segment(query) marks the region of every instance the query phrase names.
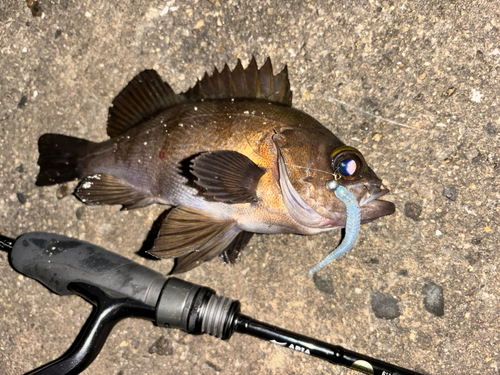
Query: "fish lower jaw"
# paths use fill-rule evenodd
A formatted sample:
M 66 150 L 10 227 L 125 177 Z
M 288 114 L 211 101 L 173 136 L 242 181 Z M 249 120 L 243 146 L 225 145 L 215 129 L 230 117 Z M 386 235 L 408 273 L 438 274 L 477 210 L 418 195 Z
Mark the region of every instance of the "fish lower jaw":
M 308 235 L 317 234 L 333 230 L 340 229 L 345 227 L 345 220 L 334 219 L 323 217 L 323 221 L 318 225 L 309 227 L 307 226 L 301 225 L 300 230 L 300 234 Z
M 337 222 L 335 223 L 339 225 L 327 225 L 320 227 L 302 227 L 295 231 L 294 233 L 304 235 L 313 235 L 318 234 L 329 231 L 343 228 L 345 227 L 345 223 L 341 223 Z
M 361 222 L 362 224 L 370 222 L 379 218 L 383 216 L 389 215 L 395 212 L 395 207 L 394 203 L 387 201 L 378 199 L 374 199 L 360 206 L 361 212 Z
M 361 224 L 365 224 L 387 215 L 394 213 L 395 209 L 395 205 L 391 202 L 378 199 L 374 199 L 360 207 L 361 215 Z M 339 213 L 338 217 L 334 218 L 328 218 L 323 216 L 323 219 L 319 225 L 312 227 L 303 226 L 301 233 L 304 234 L 315 234 L 337 229 L 345 228 L 346 220 L 346 215 L 345 211 L 343 213 Z

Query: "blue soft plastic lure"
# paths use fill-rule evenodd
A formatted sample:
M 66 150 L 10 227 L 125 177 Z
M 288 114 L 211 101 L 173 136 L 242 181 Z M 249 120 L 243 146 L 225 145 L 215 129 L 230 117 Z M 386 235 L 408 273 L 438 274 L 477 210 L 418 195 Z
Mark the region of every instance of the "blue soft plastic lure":
M 361 214 L 358 202 L 354 195 L 346 188 L 342 186 L 336 180 L 332 180 L 327 183 L 327 189 L 335 192 L 335 194 L 346 206 L 347 220 L 346 218 L 345 234 L 344 238 L 338 247 L 335 249 L 309 271 L 309 274 L 313 274 L 334 260 L 339 258 L 353 247 L 359 234 L 361 218 Z

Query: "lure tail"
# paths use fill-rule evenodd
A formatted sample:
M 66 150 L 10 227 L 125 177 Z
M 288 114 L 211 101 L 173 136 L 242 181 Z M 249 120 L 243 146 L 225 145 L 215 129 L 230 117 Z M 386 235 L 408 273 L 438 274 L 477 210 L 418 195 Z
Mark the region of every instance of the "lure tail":
M 68 136 L 56 134 L 45 134 L 40 137 L 38 142 L 39 154 L 38 164 L 40 167 L 40 171 L 37 177 L 36 185 L 41 186 L 47 186 L 69 181 L 84 177 L 81 170 L 81 162 L 85 156 L 87 147 L 90 142 L 86 140 Z
M 338 247 L 335 249 L 309 271 L 309 274 L 313 274 L 334 260 L 339 258 L 353 247 L 359 234 L 361 219 L 361 215 L 359 205 L 354 195 L 346 188 L 338 184 L 337 181 L 332 181 L 334 186 L 328 186 L 329 190 L 333 190 L 335 194 L 346 206 L 347 215 L 344 238 Z

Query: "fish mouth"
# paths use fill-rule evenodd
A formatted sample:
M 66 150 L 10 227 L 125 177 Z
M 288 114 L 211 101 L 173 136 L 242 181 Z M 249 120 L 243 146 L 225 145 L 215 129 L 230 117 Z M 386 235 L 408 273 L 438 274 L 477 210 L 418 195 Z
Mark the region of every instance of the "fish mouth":
M 389 215 L 395 212 L 395 207 L 394 203 L 387 201 L 379 199 L 381 197 L 389 193 L 389 190 L 384 188 L 381 186 L 374 186 L 369 189 L 365 184 L 364 187 L 367 191 L 365 195 L 360 199 L 359 204 L 361 211 L 361 222 L 366 223 L 370 222 L 380 217 L 384 216 Z
M 367 186 L 365 185 L 364 185 L 367 191 L 367 193 L 360 199 L 359 204 L 360 206 L 364 206 L 366 204 L 383 196 L 389 193 L 389 189 L 381 188 L 381 186 L 377 186 L 373 187 L 369 190 Z
M 290 179 L 287 166 L 279 147 L 277 147 L 278 161 L 278 179 L 281 190 L 284 203 L 287 210 L 291 217 L 298 223 L 308 228 L 307 233 L 312 234 L 327 230 L 344 227 L 346 222 L 346 212 L 336 212 L 331 216 L 323 211 L 323 215 L 316 211 L 309 205 L 295 188 Z M 395 211 L 395 205 L 391 202 L 377 199 L 390 192 L 379 184 L 357 184 L 356 186 L 352 186 L 350 190 L 357 190 L 359 196 L 359 190 L 366 191 L 359 202 L 361 214 L 361 223 L 366 223 L 374 220 L 382 216 L 389 215 Z M 326 213 L 328 216 L 322 216 Z
M 380 185 L 372 185 L 362 184 L 364 185 L 349 188 L 355 195 L 358 195 L 354 192 L 363 189 L 365 193 L 358 202 L 361 215 L 361 224 L 369 223 L 383 216 L 389 215 L 395 212 L 395 207 L 394 203 L 380 199 L 383 196 L 389 193 L 390 191 Z M 333 229 L 344 228 L 346 223 L 346 211 L 339 213 L 335 218 L 324 218 L 321 224 L 322 224 L 323 228 Z

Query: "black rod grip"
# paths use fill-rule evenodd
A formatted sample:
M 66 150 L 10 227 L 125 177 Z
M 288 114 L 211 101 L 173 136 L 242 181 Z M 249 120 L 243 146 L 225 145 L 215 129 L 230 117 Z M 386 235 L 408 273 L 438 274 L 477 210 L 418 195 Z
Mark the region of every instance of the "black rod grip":
M 67 287 L 70 282 L 81 282 L 96 286 L 117 297 L 128 297 L 155 307 L 167 278 L 161 274 L 124 257 L 90 243 L 55 234 L 40 232 L 32 232 L 20 236 L 16 241 L 11 252 L 11 264 L 19 272 L 38 281 L 54 292 L 60 295 L 68 295 L 73 293 Z
M 129 298 L 112 298 L 107 295 L 97 287 L 83 283 L 69 283 L 68 288 L 75 293 L 94 305 L 93 310 L 72 346 L 60 357 L 40 367 L 25 374 L 26 375 L 48 375 L 63 374 L 70 375 L 79 374 L 89 366 L 98 355 L 104 345 L 106 340 L 112 329 L 120 320 L 131 317 L 136 317 L 154 320 L 154 307 L 150 306 Z

